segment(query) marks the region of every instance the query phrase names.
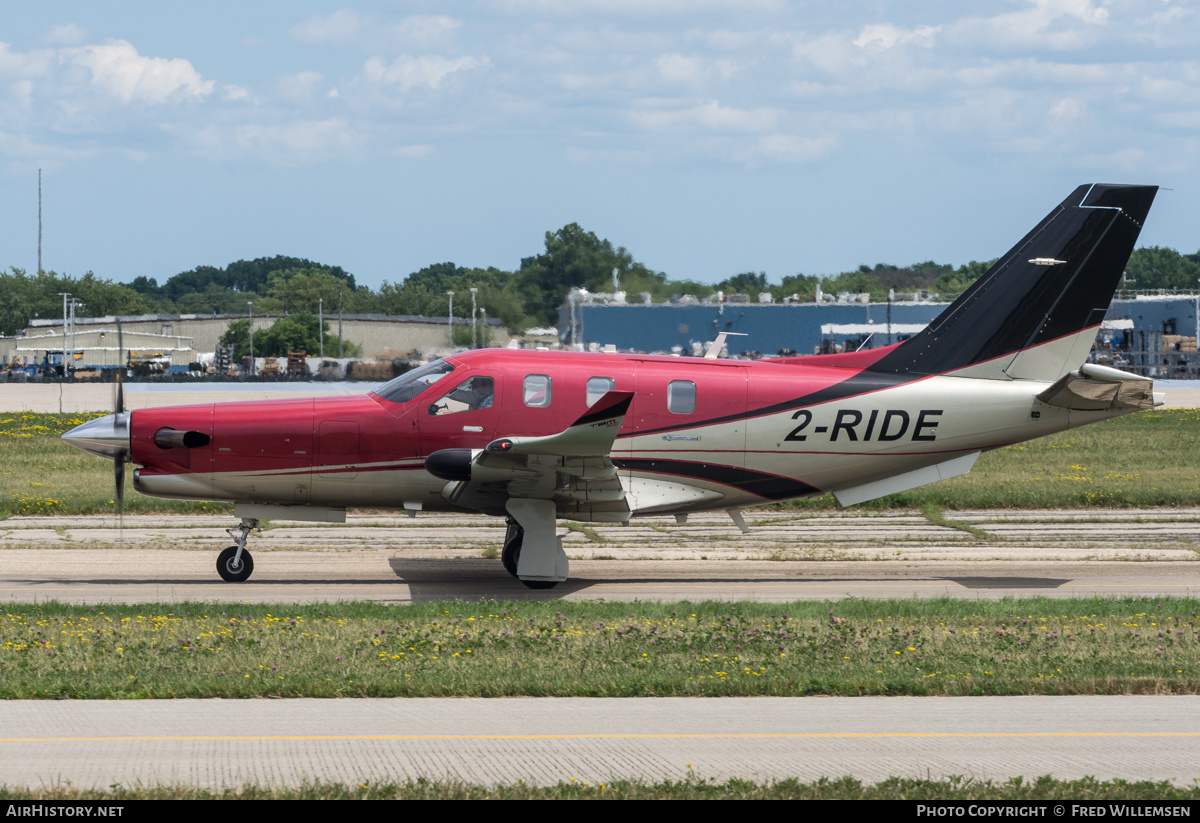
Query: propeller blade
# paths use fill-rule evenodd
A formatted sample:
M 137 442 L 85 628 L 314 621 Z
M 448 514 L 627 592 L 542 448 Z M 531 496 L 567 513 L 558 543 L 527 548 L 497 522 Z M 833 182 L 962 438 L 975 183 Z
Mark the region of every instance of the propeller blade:
M 115 500 L 118 514 L 119 526 L 119 530 L 123 530 L 123 512 L 125 471 L 126 452 L 120 452 L 113 458 L 114 462 Z
M 123 533 L 123 514 L 125 465 L 129 452 L 121 449 L 114 457 L 115 502 L 117 507 L 119 532 Z M 119 370 L 116 376 L 116 393 L 114 423 L 114 430 L 123 422 L 124 407 L 123 386 Z

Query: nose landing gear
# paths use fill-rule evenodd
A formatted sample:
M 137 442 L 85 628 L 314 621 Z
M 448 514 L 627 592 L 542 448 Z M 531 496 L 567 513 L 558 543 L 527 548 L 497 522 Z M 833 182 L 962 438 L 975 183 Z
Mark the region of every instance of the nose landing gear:
M 251 555 L 245 548 L 246 542 L 250 532 L 255 529 L 261 534 L 258 520 L 253 518 L 243 518 L 240 525 L 226 530 L 230 537 L 234 539 L 236 545 L 227 548 L 220 552 L 217 559 L 217 571 L 221 578 L 227 582 L 243 582 L 249 578 L 253 570 L 253 560 Z

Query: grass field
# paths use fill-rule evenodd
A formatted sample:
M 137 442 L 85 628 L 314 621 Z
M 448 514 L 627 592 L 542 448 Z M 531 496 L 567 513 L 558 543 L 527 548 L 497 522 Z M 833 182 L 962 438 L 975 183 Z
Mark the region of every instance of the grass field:
M 954 778 L 942 780 L 893 778 L 871 785 L 850 777 L 805 783 L 794 779 L 762 784 L 738 779 L 721 782 L 698 779 L 652 783 L 620 780 L 608 783 L 564 782 L 542 788 L 521 784 L 482 786 L 442 780 L 417 780 L 400 783 L 367 783 L 351 786 L 334 783 L 314 783 L 298 788 L 248 786 L 239 789 L 213 790 L 179 786 L 114 788 L 99 791 L 63 786 L 18 789 L 0 786 L 0 801 L 127 801 L 147 799 L 224 800 L 279 799 L 305 800 L 436 799 L 544 799 L 645 800 L 664 799 L 749 800 L 889 800 L 1040 801 L 1057 800 L 1120 801 L 1200 801 L 1200 786 L 1179 787 L 1166 781 L 1059 780 L 1046 776 L 1031 780 L 1017 778 L 1001 781 Z
M 971 474 L 863 504 L 867 508 L 945 509 L 1200 506 L 1200 410 L 1152 410 L 982 454 Z M 0 416 L 0 518 L 21 514 L 91 514 L 112 512 L 113 484 L 111 464 L 65 445 L 60 434 L 96 415 L 14 413 Z M 178 512 L 230 512 L 230 504 L 163 500 L 140 496 L 127 487 L 126 510 L 132 513 Z M 781 505 L 806 509 L 838 509 L 831 495 Z
M 764 603 L 450 603 L 398 606 L 370 603 L 284 605 L 175 604 L 127 606 L 11 605 L 0 620 L 0 698 L 87 698 L 445 696 L 609 696 L 1195 694 L 1200 685 L 1200 601 L 1184 599 L 1141 600 L 1127 599 L 983 601 L 937 600 Z

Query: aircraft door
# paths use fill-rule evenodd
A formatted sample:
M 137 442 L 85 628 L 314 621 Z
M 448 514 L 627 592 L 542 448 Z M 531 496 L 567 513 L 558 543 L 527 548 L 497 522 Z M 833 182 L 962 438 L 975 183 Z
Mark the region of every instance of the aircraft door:
M 428 455 L 439 450 L 453 448 L 482 448 L 499 436 L 498 429 L 502 405 L 502 386 L 499 374 L 485 370 L 472 370 L 459 378 L 457 372 L 449 387 L 433 395 L 433 399 L 418 406 L 413 412 L 420 431 L 421 454 Z

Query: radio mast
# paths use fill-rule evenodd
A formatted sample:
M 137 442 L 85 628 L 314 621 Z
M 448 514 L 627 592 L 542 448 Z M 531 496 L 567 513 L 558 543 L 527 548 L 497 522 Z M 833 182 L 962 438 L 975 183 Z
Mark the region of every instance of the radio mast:
M 43 233 L 42 224 L 42 171 L 39 167 L 38 174 L 38 261 L 37 270 L 39 274 L 43 271 L 42 246 Z

